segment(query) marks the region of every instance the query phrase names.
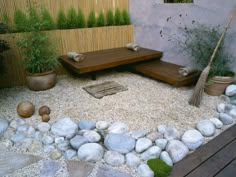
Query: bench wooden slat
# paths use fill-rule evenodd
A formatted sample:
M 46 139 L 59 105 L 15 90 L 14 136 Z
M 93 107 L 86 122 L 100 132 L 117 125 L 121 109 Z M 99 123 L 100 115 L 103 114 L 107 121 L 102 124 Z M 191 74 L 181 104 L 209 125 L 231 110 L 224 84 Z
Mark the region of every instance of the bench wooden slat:
M 216 177 L 235 177 L 236 175 L 236 159 L 234 159 L 231 163 L 224 168 L 220 173 L 215 176 Z
M 225 166 L 226 165 L 236 158 L 236 140 L 235 140 L 226 146 L 205 162 L 201 164 L 201 166 L 196 169 L 188 175 L 185 177 L 213 177 L 221 171 Z
M 231 143 L 236 137 L 236 124 L 235 124 L 227 130 L 219 135 L 209 142 L 203 146 L 202 146 L 194 152 L 193 153 L 189 155 L 181 161 L 175 164 L 173 169 L 169 177 L 183 177 L 187 175 L 192 171 L 197 168 L 203 163 L 213 156 L 219 151 L 224 148 L 227 144 Z
M 148 76 L 161 81 L 174 85 L 178 87 L 192 84 L 196 82 L 200 74 L 201 73 L 197 72 L 185 77 L 180 75 L 178 72 L 179 68 L 184 67 L 182 66 L 166 62 L 164 61 L 156 60 L 154 61 L 147 62 L 140 64 L 138 64 L 132 67 L 134 71 L 144 74 L 146 76 Z
M 141 49 L 137 52 L 131 51 L 124 47 L 120 48 L 116 48 L 97 51 L 82 53 L 85 57 L 84 61 L 79 62 L 75 62 L 67 57 L 66 55 L 62 56 L 59 57 L 60 60 L 62 64 L 71 70 L 79 74 L 87 73 L 96 71 L 110 68 L 128 64 L 144 61 L 162 57 L 162 52 L 148 49 L 144 48 L 139 48 Z

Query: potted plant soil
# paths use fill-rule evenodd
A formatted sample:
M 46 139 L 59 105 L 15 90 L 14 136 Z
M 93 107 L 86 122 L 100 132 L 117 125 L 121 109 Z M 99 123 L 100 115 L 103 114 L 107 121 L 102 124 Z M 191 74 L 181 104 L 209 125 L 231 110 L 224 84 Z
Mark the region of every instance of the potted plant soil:
M 23 35 L 17 41 L 18 46 L 22 49 L 22 53 L 24 57 L 24 61 L 26 72 L 26 76 L 27 84 L 30 90 L 39 91 L 46 90 L 51 88 L 55 86 L 56 82 L 56 75 L 55 70 L 58 65 L 58 61 L 56 55 L 56 50 L 55 45 L 51 44 L 50 36 L 44 32 L 41 31 L 44 25 L 44 22 L 40 20 L 40 16 L 38 14 L 35 9 L 29 9 L 29 19 L 27 19 L 27 27 L 30 32 L 21 34 Z

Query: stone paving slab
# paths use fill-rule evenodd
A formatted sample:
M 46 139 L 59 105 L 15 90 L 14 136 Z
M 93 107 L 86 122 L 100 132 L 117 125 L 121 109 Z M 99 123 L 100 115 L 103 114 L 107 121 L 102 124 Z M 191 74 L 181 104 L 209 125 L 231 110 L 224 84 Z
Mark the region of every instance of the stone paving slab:
M 96 177 L 133 177 L 128 174 L 123 172 L 122 172 L 112 169 L 113 168 L 108 166 L 105 166 L 101 167 L 98 169 Z
M 40 171 L 40 177 L 54 177 L 57 171 L 61 168 L 61 164 L 57 161 L 49 160 L 44 160 L 43 163 L 42 169 Z
M 42 158 L 41 157 L 27 154 L 21 154 L 13 152 L 0 151 L 0 176 L 3 176 L 13 172 L 17 170 L 25 167 L 32 164 L 36 163 L 40 160 L 42 160 Z
M 90 175 L 94 168 L 94 165 L 93 165 L 89 163 L 82 162 L 76 161 L 67 161 L 67 168 L 69 173 L 69 177 L 88 177 Z

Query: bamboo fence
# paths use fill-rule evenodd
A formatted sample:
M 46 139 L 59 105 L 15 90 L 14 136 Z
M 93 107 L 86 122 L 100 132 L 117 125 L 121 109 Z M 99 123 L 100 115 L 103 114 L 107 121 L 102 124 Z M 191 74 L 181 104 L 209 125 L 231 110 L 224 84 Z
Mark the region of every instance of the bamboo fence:
M 53 42 L 57 44 L 58 50 L 58 56 L 65 54 L 69 51 L 85 52 L 111 48 L 122 47 L 128 43 L 133 42 L 134 27 L 131 24 L 126 26 L 118 26 L 104 27 L 90 28 L 67 30 L 56 30 L 45 32 L 49 33 L 52 38 Z M 20 33 L 13 34 L 4 34 L 0 35 L 0 39 L 6 40 L 10 44 L 11 49 L 5 52 L 4 55 L 7 68 L 7 73 L 0 75 L 0 88 L 16 86 L 20 85 L 24 85 L 26 83 L 25 76 L 25 72 L 23 62 L 23 58 L 21 54 L 21 51 L 16 44 L 16 39 L 20 38 L 23 35 Z M 66 72 L 61 65 L 58 70 L 58 74 L 65 74 Z

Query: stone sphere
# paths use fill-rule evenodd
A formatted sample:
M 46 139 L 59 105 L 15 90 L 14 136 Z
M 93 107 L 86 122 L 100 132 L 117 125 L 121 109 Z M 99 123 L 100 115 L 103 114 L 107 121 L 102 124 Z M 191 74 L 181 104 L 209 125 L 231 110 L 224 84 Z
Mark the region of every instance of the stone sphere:
M 44 122 L 48 122 L 50 120 L 50 116 L 46 114 L 45 114 L 41 117 L 43 123 Z
M 39 115 L 42 116 L 46 114 L 49 115 L 50 113 L 50 108 L 47 106 L 41 106 L 39 109 Z
M 18 115 L 24 118 L 28 118 L 32 116 L 34 113 L 35 109 L 34 105 L 30 102 L 28 101 L 23 102 L 19 103 L 17 107 L 17 111 Z

